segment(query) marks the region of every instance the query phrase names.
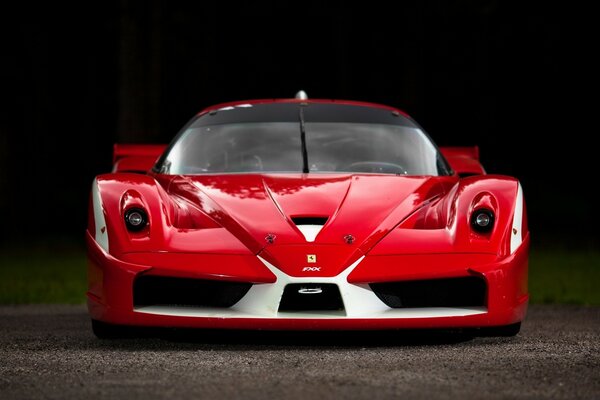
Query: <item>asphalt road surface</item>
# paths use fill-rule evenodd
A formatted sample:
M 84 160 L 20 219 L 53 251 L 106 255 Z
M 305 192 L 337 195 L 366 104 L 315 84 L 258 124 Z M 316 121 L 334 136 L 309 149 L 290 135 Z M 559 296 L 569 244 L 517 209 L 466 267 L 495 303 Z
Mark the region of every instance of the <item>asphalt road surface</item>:
M 600 399 L 600 308 L 568 306 L 532 306 L 519 336 L 512 338 L 471 338 L 460 335 L 377 333 L 251 333 L 161 332 L 155 337 L 101 341 L 93 336 L 84 306 L 36 306 L 0 306 L 0 399 L 145 399 L 165 398 L 174 399 L 202 398 L 237 399 L 300 399 L 367 398 L 371 400 L 383 398 L 412 399 L 501 399 L 505 398 Z

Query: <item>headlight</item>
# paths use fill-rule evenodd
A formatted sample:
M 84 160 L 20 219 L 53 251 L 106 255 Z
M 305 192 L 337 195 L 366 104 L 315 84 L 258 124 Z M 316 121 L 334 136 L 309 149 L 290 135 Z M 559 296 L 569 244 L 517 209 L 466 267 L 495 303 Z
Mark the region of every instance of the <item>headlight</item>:
M 493 229 L 494 223 L 494 214 L 491 210 L 487 209 L 479 209 L 474 211 L 471 217 L 471 225 L 474 230 L 481 233 L 485 233 L 489 232 Z
M 137 232 L 143 230 L 148 224 L 148 218 L 147 214 L 143 209 L 139 208 L 132 208 L 127 210 L 124 216 L 126 226 L 129 231 L 133 232 Z

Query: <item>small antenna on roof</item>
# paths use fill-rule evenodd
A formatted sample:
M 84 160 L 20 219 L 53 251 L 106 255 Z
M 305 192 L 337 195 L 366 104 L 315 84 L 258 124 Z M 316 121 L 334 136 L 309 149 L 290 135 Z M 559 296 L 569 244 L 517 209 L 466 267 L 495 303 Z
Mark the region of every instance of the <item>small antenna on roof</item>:
M 295 96 L 295 99 L 302 100 L 307 100 L 308 98 L 308 97 L 305 91 L 301 90 L 297 92 Z

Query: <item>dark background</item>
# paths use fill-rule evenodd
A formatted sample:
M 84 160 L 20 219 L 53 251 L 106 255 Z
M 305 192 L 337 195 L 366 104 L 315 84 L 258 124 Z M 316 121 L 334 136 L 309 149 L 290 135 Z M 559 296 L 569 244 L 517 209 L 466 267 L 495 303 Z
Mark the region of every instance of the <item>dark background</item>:
M 534 241 L 537 245 L 594 246 L 600 241 L 594 222 L 594 198 L 588 191 L 597 186 L 593 168 L 596 151 L 588 141 L 594 130 L 582 122 L 588 111 L 581 94 L 590 91 L 588 58 L 593 46 L 586 49 L 585 17 L 590 11 L 567 4 L 473 0 L 392 2 L 363 2 L 353 7 L 342 1 L 298 2 L 165 2 L 155 1 L 111 1 L 4 5 L 0 15 L 1 73 L 0 146 L 0 237 L 3 244 L 43 242 L 58 240 L 82 242 L 90 187 L 94 175 L 110 171 L 113 142 L 167 143 L 196 112 L 215 103 L 242 99 L 292 97 L 301 88 L 314 98 L 338 98 L 385 103 L 406 110 L 424 127 L 439 145 L 479 145 L 483 164 L 489 172 L 517 176 L 523 183 Z

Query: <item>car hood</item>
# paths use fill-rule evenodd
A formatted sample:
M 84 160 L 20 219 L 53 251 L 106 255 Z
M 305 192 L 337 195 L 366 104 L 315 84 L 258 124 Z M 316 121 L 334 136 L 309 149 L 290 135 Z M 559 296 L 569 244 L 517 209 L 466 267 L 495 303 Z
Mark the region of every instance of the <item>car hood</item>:
M 405 218 L 432 199 L 444 193 L 448 186 L 448 177 L 414 177 L 368 174 L 329 174 L 325 175 L 283 174 L 238 174 L 230 175 L 178 176 L 170 182 L 168 193 L 186 199 L 212 218 L 235 236 L 250 250 L 276 265 L 288 264 L 285 260 L 294 259 L 293 265 L 330 265 L 332 275 L 365 253 Z M 318 233 L 312 242 L 306 232 L 302 218 L 316 218 L 327 219 L 323 227 L 315 226 L 308 229 Z M 315 255 L 315 262 L 311 262 L 310 255 Z

